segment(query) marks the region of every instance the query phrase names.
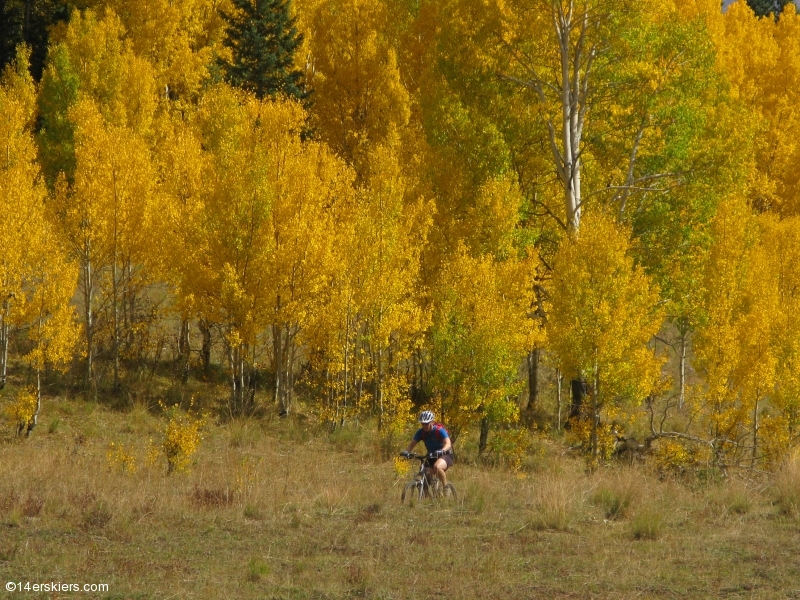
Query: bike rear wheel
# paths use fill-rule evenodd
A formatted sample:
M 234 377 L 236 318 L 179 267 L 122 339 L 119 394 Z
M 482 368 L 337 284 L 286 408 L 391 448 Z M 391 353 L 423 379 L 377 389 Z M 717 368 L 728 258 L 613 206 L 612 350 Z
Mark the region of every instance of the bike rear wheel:
M 455 488 L 452 483 L 449 483 L 444 486 L 441 496 L 444 500 L 453 501 L 457 500 L 457 493 Z

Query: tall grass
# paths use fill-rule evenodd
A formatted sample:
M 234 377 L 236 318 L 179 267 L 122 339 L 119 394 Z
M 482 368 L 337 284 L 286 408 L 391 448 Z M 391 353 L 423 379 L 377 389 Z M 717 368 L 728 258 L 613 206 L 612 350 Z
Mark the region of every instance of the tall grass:
M 776 504 L 782 514 L 793 517 L 800 517 L 800 457 L 796 455 L 786 460 L 779 468 L 775 476 L 772 488 Z

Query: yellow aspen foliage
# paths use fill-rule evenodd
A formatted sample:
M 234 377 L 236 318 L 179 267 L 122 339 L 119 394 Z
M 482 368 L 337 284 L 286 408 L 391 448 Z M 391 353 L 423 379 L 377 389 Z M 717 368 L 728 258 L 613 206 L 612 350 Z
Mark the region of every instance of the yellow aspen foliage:
M 128 474 L 134 474 L 138 469 L 135 455 L 132 451 L 128 450 L 121 444 L 110 442 L 106 456 L 106 460 L 109 467 L 114 470 Z
M 71 302 L 75 292 L 78 273 L 77 265 L 67 259 L 65 251 L 46 220 L 42 218 L 41 222 L 43 226 L 39 231 L 38 247 L 28 264 L 28 274 L 25 287 L 26 303 L 19 320 L 27 325 L 27 337 L 33 344 L 33 349 L 23 358 L 35 371 L 41 372 L 50 367 L 65 371 L 75 355 L 79 345 L 80 329 L 76 319 L 75 309 Z
M 31 255 L 39 246 L 38 234 L 42 225 L 46 191 L 39 175 L 39 169 L 36 163 L 36 150 L 31 133 L 32 118 L 35 113 L 35 86 L 28 72 L 29 52 L 20 48 L 15 61 L 7 66 L 0 81 L 0 388 L 6 381 L 10 326 L 14 322 L 19 323 L 19 310 L 24 307 L 26 296 L 23 289 Z
M 167 473 L 186 471 L 191 463 L 192 458 L 199 448 L 202 438 L 201 432 L 205 424 L 205 419 L 194 415 L 191 411 L 187 412 L 182 411 L 179 406 L 175 405 L 165 410 L 168 421 L 164 430 L 164 438 L 159 448 L 161 454 L 167 461 Z
M 85 381 L 87 386 L 92 377 L 92 366 L 95 350 L 95 317 L 101 301 L 110 303 L 111 343 L 113 350 L 115 387 L 119 382 L 121 301 L 132 298 L 148 276 L 144 268 L 154 255 L 155 244 L 150 236 L 155 197 L 155 174 L 148 147 L 142 136 L 129 126 L 108 121 L 94 101 L 84 97 L 68 112 L 75 129 L 75 148 L 76 166 L 73 186 L 67 186 L 64 180 L 58 185 L 52 209 L 60 231 L 73 257 L 77 259 L 81 270 L 80 283 L 87 358 Z
M 438 283 L 432 291 L 434 310 L 430 335 L 431 359 L 431 384 L 438 399 L 440 416 L 456 436 L 476 421 L 488 423 L 506 423 L 515 421 L 518 414 L 517 396 L 521 390 L 521 382 L 516 374 L 526 353 L 541 335 L 536 322 L 528 317 L 533 295 L 532 286 L 528 286 L 532 270 L 525 262 L 517 261 L 495 262 L 491 256 L 472 257 L 462 245 L 457 254 L 444 266 Z
M 180 305 L 223 329 L 230 379 L 232 408 L 237 411 L 252 409 L 253 397 L 248 381 L 254 367 L 253 354 L 260 343 L 269 345 L 276 374 L 276 399 L 285 411 L 291 407 L 294 372 L 301 335 L 322 299 L 333 268 L 334 208 L 349 197 L 352 173 L 319 142 L 302 142 L 301 134 L 305 127 L 305 113 L 299 104 L 288 101 L 260 101 L 222 84 L 207 91 L 190 123 L 192 134 L 183 133 L 175 124 L 175 151 L 162 152 L 161 165 L 174 181 L 166 186 L 172 206 L 166 213 L 169 228 L 178 239 L 179 259 L 172 265 Z
M 428 318 L 415 291 L 419 284 L 421 257 L 430 224 L 431 204 L 420 201 L 406 202 L 404 198 L 408 191 L 407 179 L 401 173 L 394 147 L 378 146 L 370 156 L 366 182 L 337 213 L 335 269 L 327 303 L 317 314 L 305 340 L 320 352 L 318 357 L 327 374 L 326 389 L 320 416 L 330 423 L 340 422 L 358 412 L 378 415 L 380 429 L 389 436 L 409 419 L 408 384 L 395 372 L 417 347 Z M 374 395 L 364 389 L 374 389 Z
M 26 436 L 35 427 L 41 403 L 40 373 L 49 365 L 64 369 L 74 355 L 77 330 L 70 301 L 74 295 L 77 272 L 66 256 L 52 225 L 45 217 L 46 192 L 35 157 L 34 141 L 29 127 L 35 106 L 32 81 L 27 72 L 27 51 L 20 51 L 15 63 L 7 68 L 0 83 L 0 135 L 5 147 L 0 173 L 0 288 L 0 381 L 5 384 L 8 358 L 9 331 L 12 324 L 25 332 L 32 345 L 24 358 L 37 374 L 33 409 L 29 411 L 26 398 L 18 398 L 16 416 L 25 419 Z
M 388 37 L 389 15 L 386 3 L 381 0 L 332 0 L 309 7 L 310 14 L 302 18 L 307 25 L 309 61 L 313 66 L 306 83 L 313 89 L 312 122 L 323 140 L 339 155 L 353 165 L 359 175 L 363 177 L 367 155 L 372 144 L 383 144 L 407 124 L 410 117 L 409 95 L 402 83 L 396 53 Z
M 3 413 L 10 425 L 14 428 L 17 435 L 21 434 L 26 429 L 38 410 L 37 393 L 36 389 L 30 388 L 24 388 L 17 392 L 13 400 L 5 404 L 3 409 Z
M 593 462 L 599 457 L 600 444 L 599 435 L 602 411 L 607 408 L 638 406 L 656 386 L 660 378 L 661 357 L 654 354 L 648 344 L 661 325 L 664 316 L 657 307 L 658 293 L 650 279 L 631 257 L 628 231 L 603 214 L 589 213 L 577 235 L 562 242 L 555 259 L 551 292 L 552 304 L 548 322 L 548 341 L 562 371 L 586 380 L 589 391 L 587 416 L 591 425 L 589 445 Z
M 800 155 L 800 112 L 798 108 L 800 76 L 800 18 L 793 3 L 788 3 L 779 19 L 757 18 L 745 2 L 734 2 L 722 18 L 722 28 L 715 33 L 719 67 L 730 81 L 732 94 L 748 111 L 748 119 L 757 127 L 753 148 L 755 167 L 749 181 L 748 198 L 756 209 L 774 211 L 784 215 L 797 214 L 800 209 L 800 183 L 795 168 Z
M 774 259 L 779 297 L 778 303 L 781 311 L 777 347 L 778 358 L 777 365 L 776 385 L 771 401 L 785 420 L 786 430 L 792 441 L 796 441 L 800 428 L 800 273 L 796 267 L 800 262 L 800 220 L 797 216 L 776 221 L 770 219 L 762 234 L 762 243 L 767 246 Z
M 54 53 L 64 52 L 78 78 L 81 95 L 95 100 L 100 111 L 106 121 L 118 126 L 127 125 L 140 134 L 149 132 L 157 103 L 156 86 L 152 67 L 146 59 L 135 54 L 120 18 L 111 9 L 106 9 L 101 18 L 93 10 L 75 11 L 66 29 L 58 40 Z
M 208 76 L 208 66 L 213 59 L 214 46 L 218 44 L 222 36 L 223 24 L 219 10 L 226 10 L 227 2 L 216 2 L 212 0 L 160 0 L 154 1 L 100 0 L 88 4 L 98 12 L 104 7 L 112 9 L 119 17 L 124 26 L 133 51 L 138 55 L 151 61 L 154 66 L 155 78 L 160 96 L 192 101 L 198 97 L 202 83 Z
M 433 204 L 419 199 L 405 200 L 410 187 L 399 163 L 398 152 L 399 141 L 396 137 L 388 144 L 377 147 L 370 156 L 365 185 L 356 214 L 356 235 L 363 251 L 353 266 L 357 283 L 356 302 L 360 310 L 360 333 L 368 345 L 375 388 L 374 406 L 379 418 L 379 428 L 389 427 L 398 419 L 403 423 L 407 415 L 397 404 L 403 395 L 386 395 L 384 382 L 391 381 L 402 361 L 409 357 L 415 343 L 428 323 L 428 316 L 414 291 L 419 285 L 422 253 L 431 223 Z
M 705 316 L 695 339 L 695 365 L 704 377 L 707 388 L 702 419 L 714 453 L 713 459 L 721 465 L 746 460 L 755 465 L 763 456 L 760 437 L 761 421 L 778 384 L 781 333 L 786 327 L 786 314 L 783 309 L 779 279 L 783 258 L 778 251 L 781 245 L 775 244 L 778 222 L 768 214 L 756 219 L 742 199 L 733 199 L 721 205 L 713 224 L 714 240 L 705 270 L 703 286 L 703 309 Z M 778 443 L 773 420 L 765 431 L 771 439 L 769 446 Z

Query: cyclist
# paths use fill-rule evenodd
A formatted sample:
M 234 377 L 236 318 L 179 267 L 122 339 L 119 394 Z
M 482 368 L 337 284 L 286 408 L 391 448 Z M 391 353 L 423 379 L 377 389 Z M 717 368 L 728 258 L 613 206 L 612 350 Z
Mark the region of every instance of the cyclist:
M 447 485 L 446 470 L 453 464 L 452 453 L 452 443 L 448 433 L 444 426 L 434 422 L 434 416 L 433 412 L 426 410 L 421 412 L 418 418 L 421 427 L 414 435 L 406 450 L 400 453 L 403 457 L 410 455 L 417 443 L 422 440 L 429 455 L 425 465 L 432 471 L 442 483 L 443 489 Z

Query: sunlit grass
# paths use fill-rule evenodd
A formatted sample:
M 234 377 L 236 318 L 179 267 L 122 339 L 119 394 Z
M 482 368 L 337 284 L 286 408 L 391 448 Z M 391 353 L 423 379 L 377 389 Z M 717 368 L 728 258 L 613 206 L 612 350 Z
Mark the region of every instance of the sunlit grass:
M 456 502 L 425 501 L 410 507 L 399 504 L 402 485 L 411 475 L 399 476 L 392 460 L 383 460 L 371 425 L 328 435 L 305 420 L 275 419 L 209 423 L 188 472 L 167 475 L 164 464 L 146 465 L 148 443 L 157 443 L 165 419 L 140 406 L 118 413 L 80 402 L 58 402 L 50 407 L 61 423 L 52 434 L 43 429 L 26 441 L 6 436 L 0 446 L 0 572 L 8 581 L 69 580 L 110 583 L 108 598 L 390 598 L 673 597 L 676 589 L 687 597 L 715 597 L 720 589 L 752 589 L 749 597 L 772 598 L 797 588 L 798 573 L 791 549 L 796 542 L 794 511 L 795 477 L 791 464 L 760 488 L 738 480 L 706 486 L 691 480 L 662 480 L 642 466 L 611 465 L 589 474 L 581 457 L 564 455 L 563 448 L 549 442 L 521 472 L 483 465 L 466 439 L 460 461 L 448 474 L 460 493 Z M 110 442 L 122 445 L 137 461 L 137 470 L 116 469 L 107 457 Z M 769 575 L 751 555 L 756 547 L 770 563 Z M 446 573 L 431 588 L 430 572 Z

